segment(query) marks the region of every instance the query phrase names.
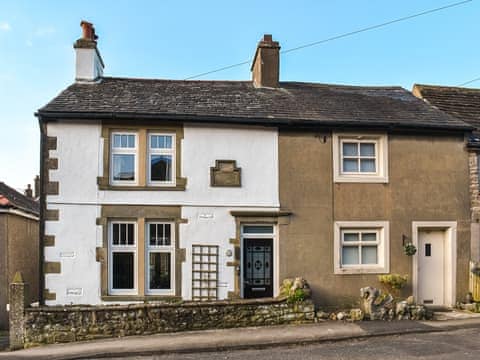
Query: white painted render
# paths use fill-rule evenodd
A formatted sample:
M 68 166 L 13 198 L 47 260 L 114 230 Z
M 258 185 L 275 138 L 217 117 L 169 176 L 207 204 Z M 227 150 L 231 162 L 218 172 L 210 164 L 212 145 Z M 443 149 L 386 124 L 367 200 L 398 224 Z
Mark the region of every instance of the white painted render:
M 45 235 L 55 235 L 55 247 L 45 247 L 45 261 L 61 261 L 61 274 L 46 274 L 46 288 L 56 294 L 56 301 L 47 301 L 47 305 L 62 304 L 98 304 L 102 302 L 100 296 L 100 265 L 95 258 L 95 248 L 102 245 L 102 227 L 96 225 L 96 218 L 100 216 L 101 204 L 174 205 L 182 206 L 182 218 L 188 221 L 179 228 L 179 246 L 186 249 L 186 260 L 182 265 L 182 298 L 191 299 L 192 270 L 191 255 L 192 244 L 219 245 L 219 299 L 227 298 L 228 291 L 234 291 L 234 268 L 225 265 L 234 258 L 227 255 L 227 250 L 234 250 L 229 240 L 237 235 L 234 218 L 230 214 L 230 210 L 275 210 L 279 207 L 277 130 L 261 128 L 240 128 L 185 126 L 182 147 L 182 176 L 187 178 L 187 191 L 99 191 L 96 183 L 97 177 L 102 175 L 103 143 L 101 136 L 101 124 L 48 123 L 47 136 L 57 136 L 57 150 L 50 150 L 50 157 L 58 159 L 58 170 L 50 170 L 50 180 L 59 182 L 59 196 L 47 196 L 47 209 L 59 209 L 59 221 L 46 221 Z M 215 160 L 237 160 L 237 166 L 242 168 L 242 188 L 210 188 L 210 167 L 215 165 Z
M 279 207 L 278 172 L 278 134 L 276 129 L 268 128 L 229 128 L 217 126 L 201 127 L 186 125 L 184 129 L 184 138 L 182 144 L 182 176 L 187 178 L 187 191 L 97 191 L 97 176 L 102 176 L 103 142 L 101 138 L 101 124 L 48 123 L 48 136 L 57 136 L 57 150 L 50 150 L 50 156 L 58 158 L 59 169 L 50 172 L 50 181 L 59 181 L 59 196 L 48 196 L 49 203 L 109 204 L 151 204 L 201 206 L 254 206 Z M 237 160 L 237 166 L 242 168 L 242 186 L 237 188 L 210 187 L 210 167 L 215 166 L 215 160 Z
M 45 274 L 45 287 L 56 294 L 56 301 L 47 301 L 46 305 L 61 304 L 98 304 L 100 300 L 100 263 L 96 262 L 96 247 L 102 245 L 102 237 L 101 228 L 95 224 L 100 212 L 100 207 L 91 205 L 62 205 L 52 206 L 48 205 L 48 209 L 59 209 L 60 221 L 45 221 L 45 235 L 55 235 L 55 247 L 45 247 L 45 261 L 61 261 L 61 274 Z M 80 295 L 75 294 L 74 290 L 80 290 Z
M 75 76 L 76 81 L 92 81 L 97 79 L 103 75 L 103 66 L 100 59 L 96 49 L 92 48 L 75 48 L 76 55 Z

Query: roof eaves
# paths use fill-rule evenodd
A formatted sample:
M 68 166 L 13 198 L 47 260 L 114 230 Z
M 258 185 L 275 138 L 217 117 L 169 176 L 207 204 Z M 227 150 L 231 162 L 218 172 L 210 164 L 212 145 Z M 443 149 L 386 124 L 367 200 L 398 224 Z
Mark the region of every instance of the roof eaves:
M 447 130 L 470 131 L 476 128 L 456 118 L 457 124 L 442 124 L 434 123 L 430 124 L 422 123 L 403 124 L 399 122 L 384 122 L 372 120 L 354 120 L 350 119 L 340 120 L 312 119 L 288 118 L 240 117 L 209 115 L 183 114 L 159 113 L 130 113 L 124 112 L 120 113 L 106 112 L 68 112 L 46 111 L 39 110 L 35 114 L 41 121 L 78 120 L 90 120 L 94 121 L 103 120 L 144 120 L 183 121 L 185 122 L 194 121 L 205 123 L 221 123 L 253 125 L 274 126 L 299 126 L 324 127 L 353 127 L 366 126 L 386 128 L 429 129 L 442 129 Z

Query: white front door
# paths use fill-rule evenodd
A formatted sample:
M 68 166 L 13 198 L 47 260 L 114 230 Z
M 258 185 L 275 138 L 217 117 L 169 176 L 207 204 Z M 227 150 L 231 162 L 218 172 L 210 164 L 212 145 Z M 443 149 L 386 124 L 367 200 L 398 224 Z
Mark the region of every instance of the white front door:
M 445 305 L 445 231 L 441 230 L 420 230 L 418 234 L 418 303 L 428 305 Z

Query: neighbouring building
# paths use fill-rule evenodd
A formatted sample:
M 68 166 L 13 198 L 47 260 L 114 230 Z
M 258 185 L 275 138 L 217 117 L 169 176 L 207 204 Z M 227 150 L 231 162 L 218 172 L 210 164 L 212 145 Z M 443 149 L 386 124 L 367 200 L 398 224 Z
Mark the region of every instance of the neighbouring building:
M 30 303 L 38 301 L 39 285 L 39 202 L 34 200 L 32 190 L 29 186 L 25 191 L 25 195 L 8 186 L 4 183 L 0 181 L 0 330 L 8 328 L 8 314 L 7 310 L 9 285 L 17 271 L 21 272 L 25 281 L 28 283 L 28 295 L 27 299 Z
M 409 291 L 422 303 L 451 306 L 467 292 L 470 251 L 470 219 L 468 161 L 464 138 L 473 127 L 423 102 L 401 87 L 367 87 L 279 81 L 279 44 L 267 35 L 259 42 L 251 69 L 252 81 L 184 81 L 105 77 L 93 25 L 82 21 L 83 35 L 74 45 L 76 53 L 76 81 L 37 112 L 41 129 L 42 192 L 41 199 L 41 239 L 44 251 L 44 300 L 47 305 L 124 303 L 165 299 L 207 300 L 277 296 L 282 279 L 301 275 L 309 281 L 317 306 L 337 306 L 355 303 L 361 286 L 378 285 L 377 275 L 391 273 L 409 274 Z M 404 254 L 404 244 L 415 244 L 419 252 L 411 257 Z
M 467 139 L 467 148 L 469 155 L 469 184 L 471 200 L 471 261 L 472 259 L 471 270 L 475 273 L 480 274 L 480 189 L 479 182 L 480 176 L 479 172 L 480 148 L 480 89 L 459 87 L 433 85 L 415 84 L 412 91 L 414 95 L 422 99 L 429 104 L 471 125 L 474 129 Z M 471 286 L 474 286 L 476 291 L 473 291 L 476 296 L 480 296 L 480 283 L 473 276 Z

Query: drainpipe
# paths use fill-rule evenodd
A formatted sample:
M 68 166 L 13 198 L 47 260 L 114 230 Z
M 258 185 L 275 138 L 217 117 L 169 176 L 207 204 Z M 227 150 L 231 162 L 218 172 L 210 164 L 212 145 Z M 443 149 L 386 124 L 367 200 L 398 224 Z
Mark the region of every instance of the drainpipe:
M 46 203 L 45 190 L 46 186 L 45 181 L 45 159 L 47 150 L 46 145 L 46 123 L 43 122 L 41 116 L 37 115 L 38 117 L 41 138 L 40 139 L 40 195 L 39 200 L 40 204 L 39 225 L 39 258 L 38 299 L 40 305 L 44 305 L 44 297 L 45 279 L 43 270 L 44 258 L 44 249 L 43 242 L 45 231 L 45 215 Z

